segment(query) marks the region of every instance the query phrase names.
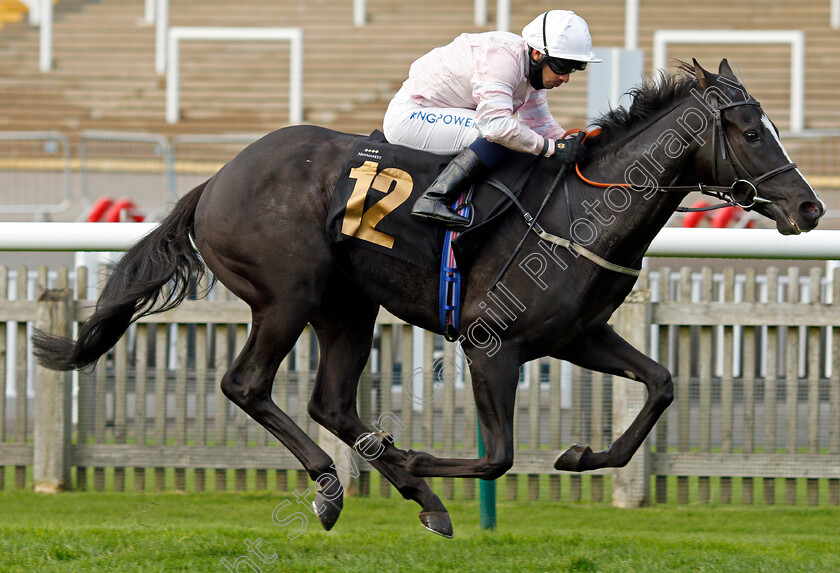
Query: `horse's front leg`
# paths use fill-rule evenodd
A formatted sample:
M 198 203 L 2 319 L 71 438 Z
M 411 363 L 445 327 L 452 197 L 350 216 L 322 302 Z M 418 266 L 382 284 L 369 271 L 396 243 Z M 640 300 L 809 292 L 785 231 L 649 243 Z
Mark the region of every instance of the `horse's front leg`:
M 673 399 L 673 383 L 668 370 L 632 346 L 608 326 L 604 326 L 582 335 L 555 356 L 587 369 L 625 377 L 644 383 L 648 391 L 648 396 L 642 408 L 627 430 L 604 451 L 594 452 L 587 446 L 574 445 L 556 459 L 555 469 L 569 471 L 585 471 L 608 467 L 622 467 L 627 464 Z
M 470 368 L 478 419 L 485 448 L 484 457 L 474 459 L 440 458 L 424 452 L 406 451 L 406 468 L 412 475 L 426 477 L 476 477 L 487 480 L 493 480 L 504 474 L 513 464 L 514 451 L 513 440 L 513 426 L 516 391 L 519 375 L 518 353 L 501 350 L 489 358 L 480 349 L 470 354 L 470 349 L 464 348 L 471 362 Z

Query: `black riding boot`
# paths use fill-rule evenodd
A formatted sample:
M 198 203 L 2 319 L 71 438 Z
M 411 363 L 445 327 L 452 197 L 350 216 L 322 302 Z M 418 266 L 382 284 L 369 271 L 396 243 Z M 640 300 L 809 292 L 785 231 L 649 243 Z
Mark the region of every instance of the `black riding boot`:
M 487 175 L 487 168 L 474 151 L 467 147 L 449 163 L 431 185 L 415 203 L 412 209 L 411 213 L 415 218 L 430 222 L 442 222 L 452 226 L 466 226 L 471 220 L 456 213 L 448 204 L 454 201 L 466 186 L 481 180 Z

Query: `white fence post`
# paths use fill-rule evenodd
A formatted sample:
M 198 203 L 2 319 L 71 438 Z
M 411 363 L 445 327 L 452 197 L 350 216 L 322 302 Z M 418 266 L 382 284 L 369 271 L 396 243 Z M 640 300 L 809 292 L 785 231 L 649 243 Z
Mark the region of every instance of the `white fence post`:
M 147 24 L 153 24 L 156 20 L 156 0 L 145 0 L 144 13 L 144 22 Z
M 29 24 L 35 26 L 40 24 L 40 4 L 42 0 L 21 0 L 23 4 L 27 6 L 29 12 L 28 21 Z
M 487 0 L 474 0 L 474 26 L 485 26 L 487 23 Z
M 39 68 L 41 72 L 47 72 L 52 69 L 53 57 L 53 5 L 51 0 L 40 0 L 40 16 L 39 55 Z
M 625 7 L 625 50 L 636 50 L 638 46 L 639 8 L 639 0 L 626 0 Z
M 155 61 L 155 69 L 156 73 L 161 74 L 165 73 L 167 68 L 167 44 L 166 46 L 169 23 L 169 0 L 153 0 L 157 2 L 155 15 L 156 21 Z
M 36 365 L 35 391 L 35 413 L 33 437 L 33 475 L 35 492 L 54 493 L 71 488 L 71 446 L 72 422 L 71 418 L 72 390 L 69 373 L 53 371 Z M 44 331 L 66 337 L 71 336 L 73 297 L 72 288 L 43 290 L 38 299 L 36 324 Z
M 830 24 L 833 29 L 840 29 L 840 0 L 831 0 L 830 9 Z
M 790 126 L 791 131 L 800 132 L 804 130 L 805 124 L 804 119 L 805 97 L 804 93 L 805 85 L 805 34 L 801 31 L 795 31 L 791 38 L 791 79 Z
M 649 502 L 651 460 L 649 440 L 647 438 L 626 466 L 613 470 L 613 505 L 617 507 L 631 508 L 645 505 Z M 615 315 L 615 329 L 626 341 L 645 354 L 649 354 L 649 336 L 651 320 L 650 292 L 646 289 L 631 292 Z M 645 388 L 641 382 L 613 376 L 613 441 L 626 431 L 643 406 L 646 398 Z
M 510 0 L 497 0 L 497 30 L 504 31 L 509 31 L 510 27 L 510 13 L 511 11 Z
M 798 132 L 804 130 L 804 102 L 805 32 L 796 30 L 659 30 L 654 33 L 654 43 L 653 64 L 654 72 L 667 69 L 667 47 L 669 43 L 690 44 L 789 44 L 791 48 L 791 80 L 790 125 L 791 131 Z
M 367 20 L 366 0 L 353 0 L 353 20 L 354 26 L 359 27 L 364 26 Z

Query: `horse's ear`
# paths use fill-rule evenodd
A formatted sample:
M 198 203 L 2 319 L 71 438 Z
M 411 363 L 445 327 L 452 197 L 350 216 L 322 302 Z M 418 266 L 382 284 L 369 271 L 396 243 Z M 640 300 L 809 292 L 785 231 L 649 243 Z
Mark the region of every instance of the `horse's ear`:
M 696 59 L 692 58 L 694 68 L 694 72 L 697 79 L 700 85 L 701 89 L 705 90 L 708 88 L 709 84 L 708 80 L 706 76 L 706 71 L 702 67 L 697 61 Z
M 721 62 L 719 66 L 719 75 L 736 82 L 740 82 L 739 81 L 733 72 L 726 58 L 724 58 Z

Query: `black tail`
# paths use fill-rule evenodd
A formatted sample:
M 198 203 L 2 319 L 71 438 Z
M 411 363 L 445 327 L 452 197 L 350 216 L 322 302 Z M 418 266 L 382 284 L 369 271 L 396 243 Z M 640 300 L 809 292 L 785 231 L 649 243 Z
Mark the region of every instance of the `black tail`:
M 190 287 L 205 271 L 204 265 L 193 247 L 190 236 L 194 226 L 194 213 L 206 182 L 185 195 L 156 229 L 144 237 L 121 258 L 107 282 L 97 302 L 95 312 L 82 326 L 76 341 L 37 330 L 32 337 L 35 356 L 43 366 L 56 370 L 80 369 L 93 364 L 114 345 L 125 332 L 131 323 L 140 317 L 172 309 L 181 303 L 189 292 Z M 164 292 L 163 287 L 171 281 L 175 283 Z

